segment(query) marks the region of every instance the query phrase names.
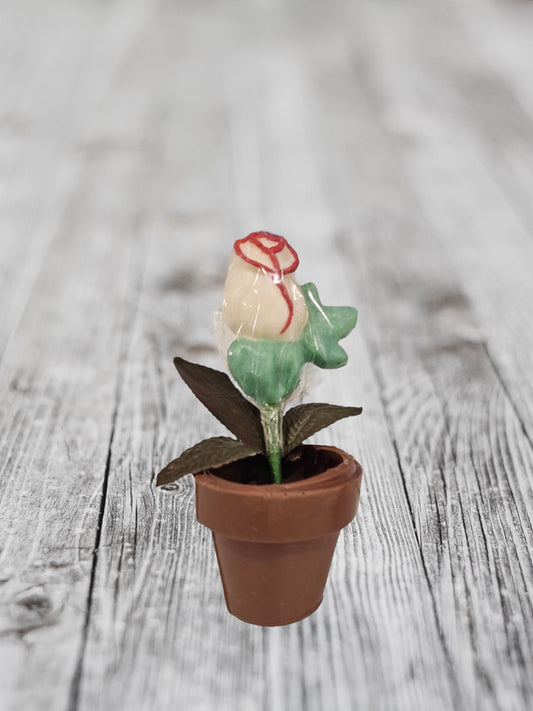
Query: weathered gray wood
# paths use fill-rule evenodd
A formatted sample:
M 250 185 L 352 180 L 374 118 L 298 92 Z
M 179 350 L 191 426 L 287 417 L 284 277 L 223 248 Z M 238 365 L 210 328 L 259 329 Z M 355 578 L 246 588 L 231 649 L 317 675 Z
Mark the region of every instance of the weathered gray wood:
M 388 87 L 393 87 L 386 112 L 386 124 L 405 161 L 408 177 L 431 230 L 440 237 L 463 281 L 465 294 L 470 300 L 486 339 L 489 355 L 510 394 L 529 437 L 533 441 L 532 383 L 533 379 L 533 343 L 524 306 L 533 300 L 533 284 L 530 276 L 533 265 L 533 218 L 528 197 L 533 181 L 531 142 L 533 135 L 533 112 L 515 91 L 518 86 L 508 86 L 495 69 L 489 71 L 476 52 L 477 45 L 456 19 L 430 9 L 419 18 L 418 43 L 412 43 L 409 27 L 399 21 L 394 32 L 394 51 L 386 52 L 391 42 L 387 30 L 381 31 L 384 50 L 378 72 Z M 427 37 L 427 28 L 439 21 L 441 40 L 437 47 Z M 418 134 L 409 135 L 409 120 L 419 122 Z M 530 10 L 523 16 L 533 31 Z M 399 55 L 406 57 L 403 65 L 394 58 Z M 454 42 L 454 53 L 445 50 Z M 382 27 L 377 19 L 374 26 Z
M 22 133 L 9 164 L 2 204 L 3 303 L 0 347 L 6 346 L 0 373 L 1 484 L 0 493 L 1 578 L 0 705 L 3 709 L 67 709 L 76 680 L 86 621 L 103 485 L 105 480 L 119 376 L 118 365 L 129 335 L 129 323 L 136 306 L 136 285 L 142 266 L 143 239 L 137 226 L 137 204 L 144 191 L 142 178 L 151 164 L 136 147 L 97 153 L 89 142 L 114 129 L 99 113 L 106 110 L 105 95 L 117 93 L 117 66 L 131 38 L 131 29 L 106 11 L 92 12 L 88 8 L 71 13 L 63 2 L 37 22 L 38 4 L 27 8 L 19 26 L 14 27 L 20 84 L 13 80 L 1 97 L 2 117 L 7 123 L 7 146 L 16 125 Z M 120 109 L 123 130 L 133 128 L 131 106 L 125 107 L 119 95 L 115 105 Z M 97 45 L 110 73 L 103 73 L 97 56 L 88 52 Z M 92 127 L 84 110 L 91 114 Z
M 517 101 L 519 106 L 510 106 L 511 116 L 516 115 L 516 109 L 525 111 L 529 116 L 533 116 L 533 88 L 531 84 L 531 64 L 533 60 L 533 49 L 531 41 L 531 33 L 533 25 L 533 10 L 530 3 L 503 3 L 496 0 L 474 0 L 469 3 L 454 2 L 454 12 L 449 13 L 461 21 L 461 31 L 465 33 L 465 38 L 483 63 L 485 72 L 491 75 L 490 82 L 501 77 L 512 95 L 511 100 L 513 104 Z M 496 109 L 492 96 L 487 98 L 488 108 Z M 522 137 L 516 131 L 515 138 L 521 142 Z M 498 142 L 499 131 L 492 134 Z M 524 160 L 523 167 L 529 171 L 528 166 Z M 519 156 L 515 154 L 517 161 Z
M 413 183 L 399 161 L 406 154 L 416 159 L 425 146 L 415 150 L 418 134 L 414 106 L 426 87 L 435 99 L 434 65 L 411 48 L 424 46 L 422 28 L 404 16 L 394 25 L 385 21 L 382 9 L 357 17 L 359 48 L 366 58 L 377 48 L 373 63 L 360 63 L 355 52 L 350 72 L 346 54 L 333 63 L 323 82 L 330 87 L 328 130 L 319 134 L 336 137 L 343 149 L 344 175 L 330 186 L 332 201 L 355 235 L 341 240 L 348 258 L 365 263 L 365 302 L 376 316 L 371 334 L 374 361 L 404 477 L 426 567 L 463 702 L 467 708 L 479 703 L 482 708 L 525 708 L 532 693 L 528 670 L 532 665 L 531 633 L 533 622 L 529 597 L 533 579 L 532 561 L 531 484 L 532 449 L 522 430 L 522 423 L 483 346 L 483 337 L 467 298 L 467 276 L 460 283 L 444 249 L 431 236 L 438 226 L 427 223 L 412 195 Z M 365 105 L 370 119 L 351 127 L 349 151 L 338 118 L 349 97 L 362 115 Z M 410 130 L 408 143 L 398 133 L 404 102 L 413 107 L 413 122 L 403 119 Z M 469 265 L 473 279 L 486 268 L 488 260 L 479 254 Z M 463 251 L 456 243 L 471 245 L 468 233 L 446 241 L 459 258 Z M 435 185 L 429 170 L 415 187 L 428 194 Z M 437 132 L 445 123 L 444 119 L 421 125 L 435 128 L 435 145 L 445 137 Z M 501 281 L 510 293 L 515 271 L 507 268 Z M 463 199 L 462 205 L 471 209 L 471 218 L 480 211 L 480 204 Z M 336 154 L 335 141 L 326 140 L 324 155 Z M 461 155 L 446 165 L 462 168 Z M 338 171 L 340 150 L 333 163 Z M 446 149 L 453 135 L 446 132 Z M 434 136 L 422 134 L 428 143 Z M 507 222 L 515 224 L 512 212 Z
M 46 13 L 41 12 L 39 3 L 23 2 L 6 5 L 2 12 L 0 50 L 0 202 L 0 295 L 3 307 L 0 323 L 0 357 L 23 313 L 47 252 L 64 218 L 65 210 L 78 184 L 86 155 L 87 120 L 94 121 L 116 75 L 116 66 L 130 40 L 129 25 L 143 20 L 132 6 L 128 15 L 72 7 L 66 2 L 51 2 Z M 99 137 L 93 134 L 90 139 L 98 141 Z
M 527 709 L 533 693 L 528 671 L 533 664 L 531 433 L 531 209 L 528 199 L 533 84 L 528 73 L 527 4 L 394 2 L 274 3 L 211 0 L 189 5 L 138 0 L 105 4 L 2 2 L 9 24 L 0 23 L 0 298 L 12 300 L 0 323 L 0 447 L 4 456 L 0 483 L 1 707 L 9 709 L 297 709 Z M 337 424 L 314 439 L 351 450 L 366 468 L 360 513 L 339 541 L 323 606 L 312 618 L 287 628 L 265 629 L 244 625 L 226 613 L 210 534 L 195 521 L 192 477 L 155 492 L 154 475 L 169 460 L 202 437 L 226 433 L 178 380 L 170 359 L 177 354 L 220 368 L 209 315 L 218 307 L 232 239 L 262 227 L 286 235 L 301 253 L 300 279 L 315 280 L 326 303 L 352 302 L 361 308 L 360 324 L 347 343 L 351 358 L 347 369 L 326 373 L 312 393 L 318 400 L 365 406 L 364 416 Z

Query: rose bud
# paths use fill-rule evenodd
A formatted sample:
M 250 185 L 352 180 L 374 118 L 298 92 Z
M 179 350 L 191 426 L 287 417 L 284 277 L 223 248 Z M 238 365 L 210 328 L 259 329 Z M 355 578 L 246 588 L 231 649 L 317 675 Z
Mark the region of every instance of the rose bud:
M 222 311 L 223 320 L 237 337 L 257 340 L 298 341 L 308 320 L 308 311 L 303 293 L 292 275 L 299 263 L 297 254 L 284 238 L 267 232 L 255 232 L 242 239 L 235 242 L 225 284 Z

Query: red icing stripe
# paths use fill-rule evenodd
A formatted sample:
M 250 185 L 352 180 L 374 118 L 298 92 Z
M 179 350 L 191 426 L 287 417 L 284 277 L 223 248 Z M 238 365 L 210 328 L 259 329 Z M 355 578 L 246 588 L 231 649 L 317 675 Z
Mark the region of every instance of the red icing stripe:
M 288 307 L 288 318 L 283 328 L 279 333 L 284 333 L 291 324 L 294 313 L 294 307 L 287 289 L 283 281 L 283 276 L 294 272 L 300 263 L 296 252 L 283 237 L 262 231 L 252 233 L 246 237 L 235 242 L 234 247 L 236 254 L 246 262 L 251 265 L 262 269 L 266 272 L 272 275 L 272 280 L 279 290 Z M 244 254 L 241 246 L 247 243 L 252 244 L 268 257 L 273 266 L 266 265 L 251 258 Z M 281 268 L 277 255 L 287 247 L 293 259 L 292 263 L 286 268 Z M 263 241 L 271 243 L 268 247 Z

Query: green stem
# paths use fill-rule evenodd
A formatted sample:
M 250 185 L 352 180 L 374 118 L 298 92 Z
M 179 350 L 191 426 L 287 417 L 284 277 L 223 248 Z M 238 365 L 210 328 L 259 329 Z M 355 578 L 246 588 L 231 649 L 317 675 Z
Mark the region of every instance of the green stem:
M 267 455 L 271 469 L 273 483 L 281 483 L 282 479 L 281 459 L 282 455 L 283 437 L 283 417 L 281 404 L 266 405 L 261 408 L 261 419 L 265 441 Z

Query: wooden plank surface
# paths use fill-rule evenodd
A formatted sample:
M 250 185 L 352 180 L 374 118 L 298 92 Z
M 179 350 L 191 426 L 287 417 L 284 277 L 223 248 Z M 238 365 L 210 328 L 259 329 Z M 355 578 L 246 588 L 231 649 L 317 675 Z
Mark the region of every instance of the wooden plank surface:
M 533 83 L 530 72 L 533 14 L 530 4 L 491 0 L 377 3 L 208 0 L 193 4 L 132 0 L 106 3 L 0 2 L 0 291 L 0 422 L 0 708 L 12 710 L 282 709 L 529 709 L 533 698 L 533 538 L 532 281 Z M 186 446 L 224 431 L 180 383 L 171 364 L 176 353 L 220 368 L 212 329 L 232 240 L 258 228 L 286 235 L 301 255 L 301 281 L 315 280 L 326 303 L 356 303 L 361 321 L 348 342 L 348 368 L 324 374 L 313 391 L 315 399 L 365 406 L 363 417 L 339 423 L 318 438 L 354 453 L 366 470 L 360 512 L 339 540 L 323 605 L 311 619 L 273 630 L 243 624 L 226 612 L 209 532 L 195 521 L 193 477 L 155 491 L 156 471 Z
M 420 149 L 413 138 L 406 145 L 396 121 L 408 101 L 413 108 L 418 102 L 437 103 L 435 86 L 442 92 L 443 83 L 419 77 L 419 67 L 442 70 L 415 51 L 426 44 L 411 42 L 415 19 L 389 25 L 374 5 L 368 15 L 357 16 L 361 51 L 368 57 L 367 43 L 380 49 L 380 61 L 370 65 L 352 57 L 352 68 L 343 84 L 343 62 L 333 64 L 326 85 L 335 87 L 328 103 L 329 130 L 320 135 L 339 137 L 335 96 L 340 87 L 353 94 L 354 106 L 369 105 L 369 120 L 349 133 L 354 144 L 348 154 L 343 140 L 344 172 L 330 190 L 339 215 L 343 208 L 352 219 L 353 237 L 347 232 L 339 239 L 348 259 L 365 262 L 368 308 L 375 302 L 389 305 L 386 313 L 374 321 L 371 348 L 426 568 L 439 615 L 443 635 L 466 707 L 503 708 L 510 703 L 518 707 L 531 697 L 531 605 L 523 581 L 531 577 L 531 489 L 532 449 L 517 408 L 491 356 L 494 313 L 488 322 L 469 305 L 467 284 L 463 288 L 449 254 L 462 258 L 464 231 L 447 232 L 443 241 L 428 241 L 428 230 L 441 237 L 442 228 L 420 209 L 419 191 L 439 193 L 440 181 L 432 175 L 442 167 L 436 159 L 419 182 L 409 172 L 409 158 L 425 151 L 441 156 L 459 131 L 455 122 L 449 130 L 445 118 L 431 123 L 436 135 L 425 136 Z M 477 259 L 468 263 L 471 279 L 483 278 L 489 260 Z M 499 263 L 510 296 L 514 276 L 520 277 L 521 270 Z M 474 220 L 480 204 L 462 199 L 465 219 Z M 492 230 L 490 248 L 499 251 L 510 239 Z M 455 152 L 453 164 L 456 182 L 468 159 Z M 353 204 L 349 196 L 339 205 L 344 186 L 361 198 Z M 522 343 L 514 351 L 515 361 L 523 364 Z M 335 143 L 326 143 L 325 160 L 334 153 Z M 501 343 L 494 343 L 495 359 L 502 353 Z M 356 159 L 364 149 L 372 162 Z M 426 19 L 416 37 L 425 37 Z M 510 212 L 506 223 L 512 226 L 516 218 Z M 511 325 L 507 322 L 500 327 L 505 335 Z M 450 595 L 455 599 L 453 612 L 449 607 Z M 359 92 L 349 85 L 355 78 Z M 515 258 L 525 258 L 516 248 Z M 422 103 L 420 115 L 429 109 Z

